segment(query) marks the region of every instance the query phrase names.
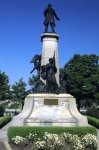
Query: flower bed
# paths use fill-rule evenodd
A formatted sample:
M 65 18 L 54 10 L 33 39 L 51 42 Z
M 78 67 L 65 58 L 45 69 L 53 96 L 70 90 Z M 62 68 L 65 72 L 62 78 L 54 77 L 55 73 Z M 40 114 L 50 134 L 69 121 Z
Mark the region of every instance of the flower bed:
M 83 136 L 79 137 L 80 136 L 68 133 L 64 133 L 66 132 L 59 134 L 57 134 L 45 132 L 43 136 L 41 137 L 40 137 L 36 134 L 32 134 L 30 133 L 25 137 L 16 136 L 11 139 L 11 144 L 12 142 L 11 146 L 13 150 L 23 150 L 21 149 L 28 150 L 33 150 L 31 149 L 36 150 L 97 150 L 97 144 L 98 146 L 97 140 L 95 135 L 91 134 L 87 134 Z
M 86 150 L 84 149 L 89 150 L 88 148 L 90 148 L 90 150 L 96 150 L 97 148 L 97 142 L 96 138 L 97 132 L 95 128 L 93 127 L 39 127 L 35 126 L 37 127 L 10 127 L 8 130 L 8 139 L 10 144 L 12 148 L 12 150 L 32 150 Z

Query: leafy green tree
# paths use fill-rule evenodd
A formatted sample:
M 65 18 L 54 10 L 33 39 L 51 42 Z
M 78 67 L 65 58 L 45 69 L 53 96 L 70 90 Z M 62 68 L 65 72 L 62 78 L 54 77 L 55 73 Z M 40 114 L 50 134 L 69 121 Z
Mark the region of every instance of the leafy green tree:
M 76 97 L 78 105 L 78 109 L 80 109 L 80 100 L 86 100 L 86 105 L 89 106 L 94 102 L 98 104 L 99 104 L 99 57 L 93 54 L 91 55 L 74 55 L 74 56 L 69 62 L 65 64 L 64 70 L 65 74 L 67 74 L 67 92 L 71 94 Z
M 33 89 L 36 85 L 38 81 L 38 79 L 39 79 L 37 75 L 32 75 L 34 76 L 30 77 L 28 82 L 31 88 L 32 91 Z
M 38 80 L 38 78 L 35 74 L 35 77 L 33 74 L 33 76 L 29 78 L 29 84 L 31 87 L 32 88 L 33 88 L 35 84 Z
M 24 100 L 27 94 L 26 89 L 26 84 L 23 80 L 23 78 L 21 78 L 21 80 L 20 78 L 18 82 L 14 82 L 16 83 L 12 85 L 12 99 L 15 103 L 19 105 L 23 108 L 24 102 Z
M 0 70 L 0 100 L 4 100 L 8 98 L 9 98 L 9 91 L 10 89 L 8 76 L 4 73 L 6 72 L 1 72 Z
M 0 117 L 4 116 L 5 109 L 1 104 L 0 107 Z

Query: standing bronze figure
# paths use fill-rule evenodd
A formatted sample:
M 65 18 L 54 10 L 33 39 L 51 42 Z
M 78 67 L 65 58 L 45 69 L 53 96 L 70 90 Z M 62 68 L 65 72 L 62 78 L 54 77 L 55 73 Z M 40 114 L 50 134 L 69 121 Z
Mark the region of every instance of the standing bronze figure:
M 55 28 L 54 30 L 55 26 L 55 18 L 58 20 L 60 20 L 56 13 L 54 9 L 53 9 L 51 4 L 48 4 L 48 7 L 45 9 L 44 14 L 45 18 L 44 22 L 45 28 L 45 32 L 49 31 L 48 30 L 48 26 L 50 25 L 53 33 L 54 31 L 55 33 Z
M 59 86 L 58 86 L 55 75 L 57 71 L 57 69 L 55 65 L 55 64 L 54 60 L 55 62 L 54 58 L 49 58 L 49 63 L 44 66 L 42 66 L 41 77 L 46 81 L 46 85 L 45 89 L 46 93 L 54 93 L 59 94 L 60 92 Z

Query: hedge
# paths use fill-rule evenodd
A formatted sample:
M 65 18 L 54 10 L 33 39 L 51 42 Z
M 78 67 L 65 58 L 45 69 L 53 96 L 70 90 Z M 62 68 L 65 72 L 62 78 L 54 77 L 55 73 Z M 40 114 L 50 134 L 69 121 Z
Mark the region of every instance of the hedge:
M 88 107 L 87 114 L 87 115 L 95 118 L 99 119 L 99 107 L 90 107 L 89 109 Z
M 39 136 L 37 137 L 41 137 L 45 134 L 43 133 L 46 132 L 60 134 L 64 132 L 73 134 L 77 134 L 78 136 L 82 136 L 87 134 L 88 133 L 92 134 L 97 135 L 97 132 L 95 128 L 93 127 L 40 127 L 34 126 L 36 127 L 32 126 L 34 127 L 9 127 L 8 130 L 8 139 L 9 143 L 11 143 L 11 139 L 16 136 L 20 136 L 25 137 L 30 133 L 35 134 L 35 133 Z
M 12 118 L 11 116 L 6 116 L 4 117 L 0 117 L 0 129 L 9 122 Z
M 88 123 L 95 127 L 99 129 L 99 119 L 97 119 L 93 117 L 88 116 Z

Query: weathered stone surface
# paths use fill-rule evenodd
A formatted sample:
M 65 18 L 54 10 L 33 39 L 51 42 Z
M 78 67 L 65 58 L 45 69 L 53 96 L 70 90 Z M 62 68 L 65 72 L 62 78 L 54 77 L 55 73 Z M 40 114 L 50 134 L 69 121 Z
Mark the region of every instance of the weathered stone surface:
M 76 107 L 75 98 L 72 96 L 68 94 L 58 94 L 60 95 L 54 94 L 32 94 L 28 95 L 25 101 L 25 104 L 23 110 L 18 116 L 14 117 L 13 122 L 12 120 L 12 125 L 17 126 L 24 126 L 22 125 L 29 126 L 88 126 L 87 119 L 87 117 L 81 115 L 78 111 Z M 50 102 L 56 99 L 58 101 L 58 105 L 55 104 L 51 105 L 44 104 L 45 99 L 46 100 L 50 100 Z

